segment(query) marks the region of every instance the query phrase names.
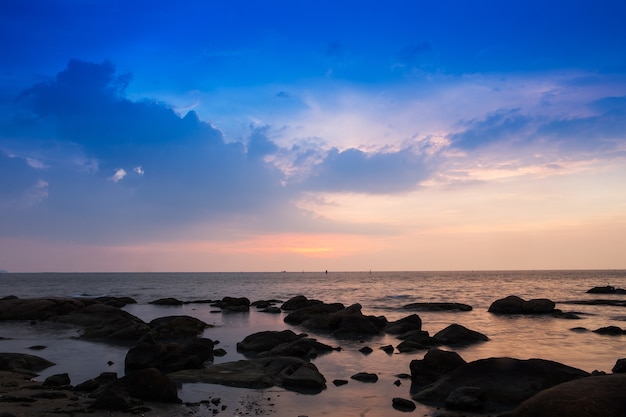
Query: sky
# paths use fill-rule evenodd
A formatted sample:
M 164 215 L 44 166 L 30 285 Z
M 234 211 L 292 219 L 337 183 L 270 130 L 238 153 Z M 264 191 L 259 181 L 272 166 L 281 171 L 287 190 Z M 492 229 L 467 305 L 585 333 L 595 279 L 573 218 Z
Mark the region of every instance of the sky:
M 626 269 L 626 2 L 614 0 L 486 0 L 290 1 L 2 0 L 0 10 L 0 269 L 13 272 L 170 271 L 306 271 L 553 269 Z

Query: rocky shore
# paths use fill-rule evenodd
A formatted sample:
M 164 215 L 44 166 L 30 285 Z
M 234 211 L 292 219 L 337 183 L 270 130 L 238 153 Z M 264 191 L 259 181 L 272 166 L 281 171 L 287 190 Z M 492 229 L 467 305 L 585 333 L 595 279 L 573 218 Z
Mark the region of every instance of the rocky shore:
M 284 323 L 309 332 L 297 333 L 292 330 L 255 332 L 238 342 L 235 349 L 247 359 L 214 364 L 214 358 L 226 354 L 217 341 L 202 337 L 209 324 L 190 316 L 163 316 L 146 323 L 121 308 L 136 301 L 127 297 L 22 299 L 10 296 L 0 299 L 0 321 L 72 324 L 78 328 L 80 338 L 101 342 L 130 344 L 124 363 L 124 374 L 103 373 L 85 381 L 71 381 L 66 374 L 57 374 L 40 381 L 36 378 L 39 372 L 53 364 L 41 356 L 11 352 L 0 353 L 0 417 L 46 416 L 53 414 L 77 416 L 117 416 L 133 414 L 168 416 L 199 414 L 199 410 L 212 415 L 226 412 L 227 406 L 217 398 L 207 399 L 201 403 L 182 403 L 177 392 L 179 384 L 192 382 L 258 389 L 274 387 L 312 395 L 325 391 L 330 383 L 339 386 L 349 383 L 348 379 L 328 381 L 315 364 L 316 357 L 341 350 L 346 340 L 362 340 L 382 334 L 394 336 L 399 343 L 381 347 L 388 355 L 423 351 L 423 359 L 407 359 L 405 377 L 411 381 L 410 396 L 389 398 L 389 407 L 409 413 L 421 403 L 437 410 L 438 415 L 464 413 L 518 417 L 566 415 L 574 417 L 615 416 L 626 415 L 621 387 L 626 383 L 626 360 L 618 358 L 611 374 L 600 372 L 591 373 L 549 360 L 496 357 L 467 362 L 453 348 L 490 341 L 488 335 L 454 323 L 433 335 L 423 330 L 420 316 L 413 313 L 393 322 L 382 316 L 364 315 L 359 304 L 328 303 L 299 296 L 286 300 L 259 300 L 254 302 L 238 297 L 202 301 L 227 314 L 250 314 L 250 309 L 269 314 L 284 314 Z M 566 319 L 577 319 L 576 313 L 557 310 L 555 302 L 547 299 L 524 300 L 514 295 L 494 300 L 488 311 L 500 315 L 521 315 L 539 318 L 543 315 Z M 399 306 L 399 310 L 467 312 L 473 308 L 465 304 L 432 302 Z M 364 371 L 348 376 L 363 383 L 376 383 L 378 376 Z M 185 302 L 173 299 L 158 299 L 153 304 L 176 306 Z M 311 333 L 336 341 L 333 346 L 319 341 Z M 360 351 L 367 356 L 372 350 L 366 346 Z M 619 331 L 603 333 L 616 336 L 624 331 Z

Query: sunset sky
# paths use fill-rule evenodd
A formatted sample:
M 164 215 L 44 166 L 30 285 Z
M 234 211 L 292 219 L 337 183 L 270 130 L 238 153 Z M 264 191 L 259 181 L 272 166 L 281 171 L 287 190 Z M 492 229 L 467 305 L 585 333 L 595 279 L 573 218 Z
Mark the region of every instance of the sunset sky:
M 2 0 L 0 10 L 0 269 L 11 271 L 221 271 L 434 270 L 626 268 L 626 2 L 599 0 L 310 1 Z

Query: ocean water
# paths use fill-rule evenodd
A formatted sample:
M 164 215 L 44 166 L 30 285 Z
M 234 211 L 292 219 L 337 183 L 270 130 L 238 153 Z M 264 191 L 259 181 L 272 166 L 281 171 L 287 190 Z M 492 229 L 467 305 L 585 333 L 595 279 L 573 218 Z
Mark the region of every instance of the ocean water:
M 283 323 L 284 313 L 277 315 L 257 312 L 253 307 L 249 313 L 217 313 L 207 304 L 189 304 L 174 307 L 150 305 L 150 301 L 165 297 L 172 297 L 185 301 L 220 299 L 225 296 L 247 297 L 252 301 L 264 299 L 286 300 L 300 294 L 327 302 L 360 303 L 365 314 L 387 317 L 391 322 L 413 313 L 400 308 L 405 304 L 421 301 L 466 303 L 474 308 L 468 312 L 419 312 L 424 328 L 432 335 L 454 322 L 488 335 L 490 341 L 460 348 L 441 347 L 458 352 L 467 361 L 496 356 L 550 359 L 588 371 L 598 370 L 610 372 L 617 359 L 626 357 L 626 336 L 605 336 L 590 332 L 574 332 L 570 328 L 581 327 L 591 330 L 610 325 L 626 328 L 626 307 L 574 305 L 566 301 L 599 299 L 626 299 L 626 295 L 597 295 L 585 293 L 589 288 L 606 284 L 626 289 L 626 270 L 602 270 L 598 271 L 569 271 L 361 272 L 191 273 L 74 273 L 0 274 L 0 297 L 14 295 L 23 298 L 50 296 L 131 296 L 138 302 L 124 309 L 146 321 L 168 315 L 191 315 L 215 326 L 206 330 L 203 336 L 218 341 L 229 354 L 215 359 L 215 363 L 241 359 L 235 344 L 256 331 L 291 329 L 298 333 L 305 332 L 327 344 L 341 346 L 344 350 L 320 356 L 313 361 L 328 382 L 328 388 L 320 394 L 306 395 L 275 388 L 260 390 L 232 388 L 209 384 L 184 384 L 179 389 L 179 395 L 184 401 L 193 402 L 219 397 L 227 408 L 219 415 L 328 416 L 381 416 L 405 414 L 391 408 L 392 397 L 410 398 L 410 381 L 405 379 L 396 387 L 397 374 L 408 373 L 410 360 L 423 358 L 424 352 L 386 354 L 378 348 L 390 344 L 396 347 L 400 341 L 393 336 L 385 335 L 362 341 L 337 340 Z M 78 328 L 47 323 L 0 322 L 0 351 L 36 354 L 57 363 L 40 374 L 40 379 L 56 373 L 68 372 L 74 385 L 108 370 L 123 375 L 124 358 L 129 346 L 77 340 Z M 549 298 L 556 302 L 559 310 L 581 312 L 580 321 L 537 316 L 499 316 L 486 312 L 491 302 L 509 295 L 516 295 L 526 299 Z M 358 372 L 373 372 L 379 375 L 378 383 L 368 384 L 351 380 L 350 376 Z M 440 411 L 418 404 L 417 415 L 436 416 Z M 211 409 L 199 407 L 192 410 L 194 415 L 212 415 Z M 350 380 L 349 385 L 334 387 L 332 379 Z M 365 355 L 357 351 L 365 345 L 374 349 L 373 354 Z M 174 411 L 167 415 L 189 415 L 189 410 Z M 28 348 L 35 345 L 45 345 L 46 349 L 35 351 Z

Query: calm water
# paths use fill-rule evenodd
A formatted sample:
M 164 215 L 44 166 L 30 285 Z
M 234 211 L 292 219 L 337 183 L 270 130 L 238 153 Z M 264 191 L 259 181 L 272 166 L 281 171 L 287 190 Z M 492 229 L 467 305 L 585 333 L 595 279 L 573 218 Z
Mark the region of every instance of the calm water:
M 455 350 L 467 361 L 494 356 L 509 356 L 523 359 L 535 357 L 553 360 L 588 371 L 599 370 L 610 372 L 617 359 L 626 356 L 626 338 L 570 331 L 572 327 L 584 327 L 590 330 L 609 325 L 626 327 L 626 308 L 615 307 L 570 305 L 559 302 L 598 298 L 626 298 L 618 295 L 592 295 L 584 293 L 591 287 L 608 284 L 626 289 L 626 271 L 497 271 L 491 272 L 370 272 L 288 273 L 186 273 L 11 274 L 0 274 L 0 296 L 13 295 L 23 298 L 45 296 L 131 296 L 139 302 L 125 309 L 146 321 L 166 315 L 191 315 L 216 326 L 206 330 L 204 336 L 218 341 L 228 354 L 215 362 L 241 359 L 234 346 L 247 335 L 256 331 L 291 329 L 299 333 L 305 330 L 283 324 L 283 314 L 247 313 L 215 314 L 207 304 L 191 304 L 178 307 L 153 306 L 147 302 L 164 297 L 174 297 L 184 301 L 218 299 L 227 296 L 246 296 L 252 301 L 271 298 L 285 300 L 299 294 L 329 302 L 360 303 L 365 314 L 382 315 L 393 321 L 412 313 L 398 309 L 403 305 L 418 301 L 451 301 L 469 304 L 474 308 L 471 312 L 419 313 L 424 327 L 431 335 L 455 322 L 488 335 L 491 341 Z M 247 390 L 204 384 L 184 384 L 178 393 L 184 401 L 198 401 L 218 396 L 228 408 L 219 414 L 237 416 L 247 413 L 280 416 L 316 415 L 351 416 L 403 415 L 391 408 L 391 398 L 396 397 L 410 398 L 410 383 L 405 379 L 399 387 L 393 384 L 398 373 L 408 373 L 410 360 L 422 358 L 425 352 L 388 355 L 377 348 L 389 344 L 396 346 L 400 341 L 388 335 L 361 342 L 339 341 L 312 334 L 321 341 L 345 349 L 316 358 L 314 362 L 327 379 L 329 387 L 319 395 L 302 395 L 275 388 L 268 390 Z M 58 364 L 42 372 L 41 379 L 56 373 L 68 372 L 74 385 L 105 371 L 116 371 L 122 376 L 124 357 L 128 347 L 76 340 L 76 328 L 44 324 L 5 323 L 0 324 L 0 351 L 34 353 Z M 525 298 L 549 298 L 557 302 L 557 309 L 586 313 L 581 320 L 566 320 L 547 317 L 502 317 L 486 313 L 492 301 L 512 294 Z M 376 372 L 380 379 L 375 385 L 352 381 L 346 386 L 336 387 L 330 382 L 334 379 L 347 379 L 356 372 Z M 415 415 L 437 415 L 437 411 L 421 405 Z M 367 357 L 357 351 L 366 344 L 375 351 Z M 39 344 L 48 346 L 45 350 L 34 352 L 27 348 Z M 209 410 L 195 409 L 195 415 L 212 415 Z

